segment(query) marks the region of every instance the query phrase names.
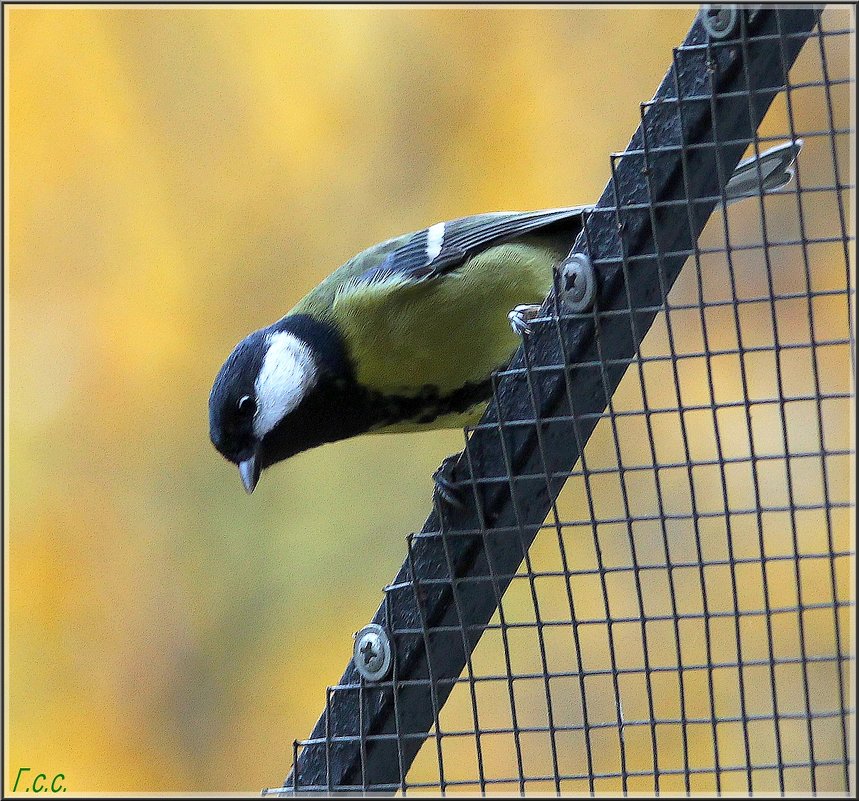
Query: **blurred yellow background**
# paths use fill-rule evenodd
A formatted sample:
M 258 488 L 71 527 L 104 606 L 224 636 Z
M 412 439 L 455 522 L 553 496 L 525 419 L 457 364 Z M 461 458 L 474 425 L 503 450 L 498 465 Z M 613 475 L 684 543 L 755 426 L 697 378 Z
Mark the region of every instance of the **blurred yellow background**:
M 208 441 L 207 401 L 212 379 L 231 347 L 249 331 L 273 322 L 344 259 L 376 241 L 441 220 L 489 210 L 541 208 L 596 200 L 608 179 L 608 153 L 623 149 L 694 16 L 696 7 L 598 8 L 83 8 L 6 7 L 8 129 L 8 415 L 9 450 L 8 615 L 8 777 L 21 765 L 65 774 L 69 791 L 255 791 L 281 782 L 292 760 L 292 740 L 308 735 L 352 651 L 351 634 L 369 620 L 405 555 L 404 534 L 419 529 L 428 510 L 431 472 L 445 455 L 463 447 L 461 431 L 359 439 L 313 450 L 267 472 L 253 498 L 244 495 L 236 469 L 220 458 Z M 817 262 L 825 283 L 844 286 L 843 252 L 833 244 Z M 840 448 L 846 447 L 849 411 L 844 403 L 828 413 Z M 832 70 L 846 75 L 848 42 L 832 42 Z M 807 146 L 809 162 L 827 169 L 828 142 Z M 844 300 L 834 313 L 830 337 L 845 337 Z M 473 756 L 451 754 L 463 775 L 474 777 Z M 613 442 L 604 437 L 593 463 L 613 459 Z M 823 107 L 813 106 L 806 125 L 826 128 Z M 568 498 L 569 518 L 586 520 L 586 506 Z M 792 251 L 789 275 L 802 279 L 802 254 Z M 842 347 L 832 369 L 841 378 L 849 357 Z M 762 291 L 760 274 L 748 268 L 749 287 Z M 691 279 L 679 297 L 695 302 Z M 822 208 L 814 219 L 832 220 L 831 207 Z M 783 116 L 769 133 L 785 135 Z M 846 548 L 846 516 L 837 531 Z M 497 760 L 512 774 L 508 755 Z

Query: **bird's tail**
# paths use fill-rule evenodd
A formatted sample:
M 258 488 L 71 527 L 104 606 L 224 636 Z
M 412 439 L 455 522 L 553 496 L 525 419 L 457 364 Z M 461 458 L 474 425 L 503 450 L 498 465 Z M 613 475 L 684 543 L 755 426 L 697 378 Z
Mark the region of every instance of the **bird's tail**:
M 739 163 L 734 173 L 725 187 L 726 205 L 750 197 L 779 190 L 788 184 L 794 176 L 794 163 L 803 145 L 803 141 L 798 139 L 794 141 L 781 144 Z

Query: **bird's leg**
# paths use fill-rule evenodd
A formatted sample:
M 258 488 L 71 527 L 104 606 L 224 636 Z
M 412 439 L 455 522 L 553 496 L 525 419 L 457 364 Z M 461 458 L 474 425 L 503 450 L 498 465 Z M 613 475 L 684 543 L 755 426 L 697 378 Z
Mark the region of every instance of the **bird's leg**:
M 454 482 L 452 474 L 454 465 L 462 454 L 457 453 L 445 458 L 437 470 L 433 474 L 433 478 L 435 485 L 435 490 L 440 498 L 456 508 L 462 508 L 464 504 L 465 489 Z
M 522 336 L 526 333 L 530 334 L 531 330 L 529 323 L 539 316 L 541 307 L 537 304 L 520 304 L 508 313 L 508 319 L 514 333 L 519 336 Z

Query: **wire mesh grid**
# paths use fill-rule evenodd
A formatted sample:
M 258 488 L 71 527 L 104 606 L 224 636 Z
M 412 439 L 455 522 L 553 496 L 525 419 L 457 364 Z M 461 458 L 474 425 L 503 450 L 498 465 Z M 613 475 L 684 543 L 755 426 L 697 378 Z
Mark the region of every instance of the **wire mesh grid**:
M 571 316 L 556 299 L 532 327 L 550 329 L 586 316 L 592 321 L 597 359 L 545 362 L 525 337 L 522 358 L 494 377 L 496 416 L 467 431 L 465 459 L 478 432 L 491 430 L 502 444 L 504 471 L 495 475 L 472 470 L 467 483 L 478 505 L 488 487 L 507 485 L 512 495 L 558 484 L 548 517 L 529 534 L 516 509 L 514 526 L 485 518 L 477 531 L 444 526 L 410 536 L 406 570 L 387 590 L 386 602 L 409 596 L 416 614 L 386 621 L 399 653 L 403 642 L 419 642 L 426 652 L 460 650 L 465 669 L 450 676 L 430 657 L 424 674 L 395 673 L 384 685 L 394 723 L 375 731 L 365 724 L 381 703 L 358 677 L 329 689 L 325 715 L 311 738 L 295 743 L 295 758 L 314 749 L 323 754 L 327 781 L 291 774 L 285 790 L 344 789 L 331 779 L 332 748 L 357 743 L 361 765 L 352 789 L 455 792 L 778 791 L 848 792 L 855 788 L 851 738 L 854 722 L 852 613 L 853 387 L 855 382 L 852 169 L 853 10 L 830 6 L 793 62 L 779 12 L 772 34 L 782 87 L 758 126 L 753 110 L 755 92 L 746 22 L 737 37 L 699 45 L 709 60 L 719 48 L 740 48 L 743 67 L 738 90 L 687 95 L 678 82 L 671 102 L 679 115 L 705 101 L 715 119 L 727 94 L 748 105 L 750 135 L 732 140 L 685 141 L 667 148 L 644 137 L 612 163 L 613 177 L 622 159 L 642 158 L 648 191 L 644 202 L 630 202 L 615 190 L 615 203 L 584 216 L 584 236 L 592 254 L 591 230 L 609 217 L 619 231 L 637 214 L 656 231 L 665 210 L 689 216 L 718 204 L 700 236 L 675 251 L 660 242 L 651 250 L 593 262 L 597 273 L 612 266 L 622 271 L 627 303 Z M 757 156 L 776 142 L 803 141 L 792 183 L 783 190 L 721 207 L 728 175 L 719 175 L 716 195 L 692 191 L 692 153 L 708 153 L 716 174 L 725 171 L 718 154 L 730 145 Z M 556 413 L 576 440 L 579 463 L 559 472 L 545 454 L 541 392 L 549 375 L 563 376 L 564 410 Z M 520 567 L 506 574 L 491 559 L 479 575 L 461 574 L 450 553 L 459 537 L 486 543 L 490 536 L 518 544 Z M 659 200 L 649 174 L 660 158 L 680 158 L 683 193 Z M 506 442 L 523 430 L 536 432 L 538 470 L 521 469 Z M 409 690 L 422 688 L 431 706 L 429 732 L 407 726 Z M 526 387 L 533 415 L 505 417 L 504 382 Z M 381 781 L 368 769 L 367 751 L 386 742 L 396 781 Z M 442 544 L 439 572 L 421 575 L 413 551 L 427 540 Z M 659 276 L 650 302 L 632 298 L 629 288 L 643 268 Z M 468 614 L 469 593 L 478 586 L 493 597 L 489 622 Z M 431 618 L 424 600 L 438 587 L 449 588 L 452 614 Z M 611 322 L 628 325 L 635 352 L 619 356 L 606 329 Z M 604 389 L 599 411 L 582 411 L 581 391 L 588 375 Z M 356 696 L 357 720 L 338 723 L 331 697 Z M 685 263 L 674 281 L 665 265 L 673 258 Z

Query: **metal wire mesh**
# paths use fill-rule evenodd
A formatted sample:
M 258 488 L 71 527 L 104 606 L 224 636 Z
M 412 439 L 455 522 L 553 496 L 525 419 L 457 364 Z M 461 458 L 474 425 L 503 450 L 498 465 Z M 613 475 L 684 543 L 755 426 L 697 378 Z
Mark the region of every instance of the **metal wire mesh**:
M 292 773 L 285 790 L 344 789 L 331 779 L 334 747 L 358 741 L 361 768 L 352 789 L 545 792 L 657 791 L 852 791 L 853 783 L 852 588 L 853 440 L 851 427 L 855 369 L 851 156 L 853 11 L 833 6 L 823 14 L 792 66 L 778 13 L 773 40 L 783 86 L 759 126 L 754 122 L 751 58 L 743 58 L 745 90 L 730 91 L 749 105 L 751 137 L 737 141 L 684 142 L 667 148 L 643 136 L 639 149 L 620 155 L 641 157 L 647 168 L 657 156 L 680 158 L 685 193 L 679 198 L 658 200 L 654 189 L 642 204 L 616 196 L 613 208 L 604 209 L 621 231 L 632 213 L 645 215 L 655 231 L 664 210 L 680 208 L 692 218 L 695 206 L 725 197 L 692 193 L 689 160 L 696 149 L 714 153 L 738 143 L 752 156 L 779 142 L 804 140 L 793 182 L 784 190 L 716 209 L 692 247 L 621 254 L 626 306 L 591 309 L 597 359 L 547 363 L 525 343 L 523 360 L 495 377 L 497 417 L 472 428 L 500 433 L 505 467 L 503 475 L 471 475 L 470 487 L 477 497 L 487 486 L 507 483 L 512 489 L 564 484 L 532 542 L 523 524 L 470 531 L 441 528 L 409 538 L 410 569 L 388 588 L 388 600 L 409 594 L 417 610 L 407 625 L 387 614 L 396 648 L 410 638 L 427 650 L 460 648 L 466 665 L 461 675 L 443 676 L 430 657 L 426 674 L 406 677 L 396 663 L 384 697 L 393 705 L 393 726 L 375 731 L 365 725 L 381 703 L 358 678 L 330 689 L 325 714 L 312 738 L 296 743 L 295 758 L 312 749 L 323 755 L 328 781 Z M 577 466 L 558 473 L 545 456 L 538 410 L 547 376 L 564 374 L 566 421 L 581 447 Z M 519 539 L 521 566 L 510 576 L 489 567 L 480 576 L 458 572 L 450 548 L 458 536 L 485 543 L 490 535 Z M 522 471 L 504 444 L 520 428 L 536 432 L 542 469 Z M 404 724 L 411 685 L 428 689 L 432 724 L 428 735 Z M 533 416 L 504 418 L 503 382 L 524 383 L 533 403 Z M 441 542 L 446 560 L 437 576 L 419 574 L 412 552 L 425 539 Z M 581 412 L 580 388 L 584 375 L 599 375 L 605 395 L 604 412 Z M 386 741 L 398 781 L 381 781 L 368 769 L 367 752 Z M 629 358 L 614 355 L 605 326 L 619 319 L 629 326 L 636 351 Z M 658 291 L 650 303 L 634 302 L 629 289 L 642 266 L 658 272 Z M 430 619 L 422 599 L 438 585 L 452 588 L 450 616 Z M 685 94 L 678 83 L 673 101 L 680 114 L 705 100 L 715 118 L 725 94 Z M 493 596 L 494 616 L 472 623 L 466 596 L 478 586 Z M 750 48 L 745 22 L 736 37 L 700 45 L 710 59 L 718 48 Z M 357 719 L 344 724 L 331 698 L 355 695 Z M 569 315 L 558 302 L 533 327 L 558 328 Z M 685 264 L 672 286 L 664 263 L 678 256 Z M 610 371 L 627 370 L 614 391 Z M 596 272 L 609 265 L 594 257 Z

